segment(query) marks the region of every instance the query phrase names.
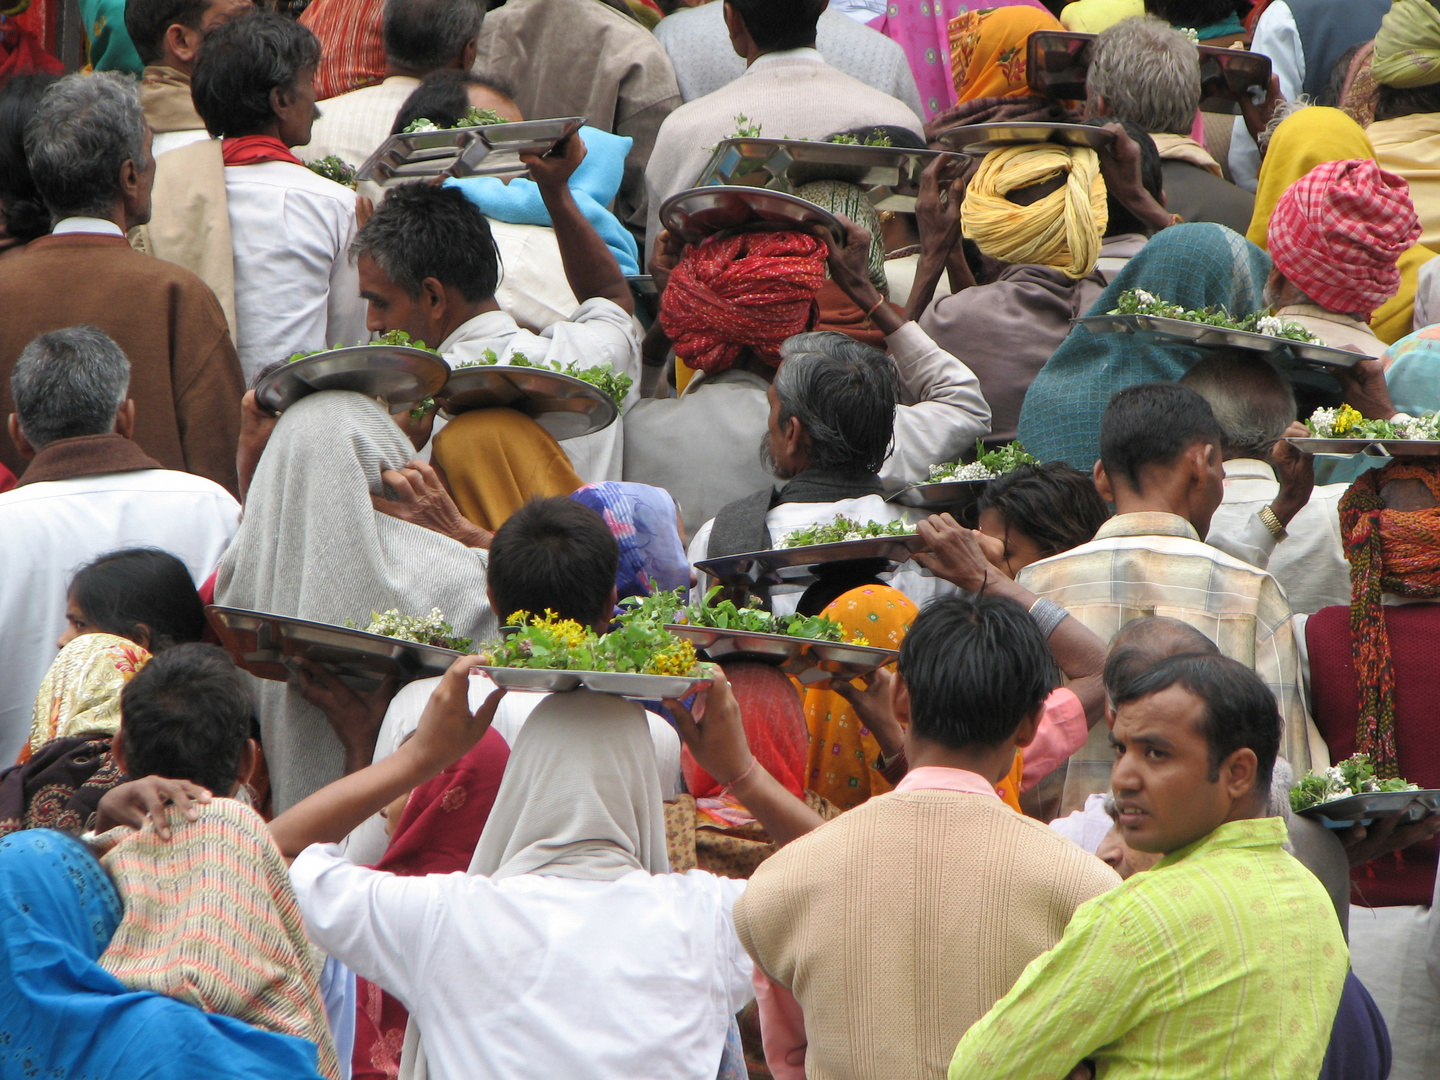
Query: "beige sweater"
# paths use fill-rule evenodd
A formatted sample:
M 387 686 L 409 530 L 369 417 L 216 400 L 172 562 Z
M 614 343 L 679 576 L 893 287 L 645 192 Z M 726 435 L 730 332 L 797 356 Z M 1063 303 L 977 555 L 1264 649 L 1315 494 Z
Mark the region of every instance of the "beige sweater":
M 646 258 L 657 236 L 659 208 L 666 198 L 693 185 L 719 142 L 737 133 L 737 116 L 744 115 L 750 127 L 759 125 L 764 138 L 820 139 L 830 134 L 865 125 L 896 125 L 920 134 L 923 124 L 908 106 L 825 63 L 817 51 L 805 48 L 761 56 L 737 79 L 714 92 L 681 105 L 661 123 L 645 172 L 648 209 Z
M 773 981 L 791 990 L 803 1009 L 808 1043 L 805 1066 L 808 1079 L 944 1078 L 958 1039 L 1007 992 L 1030 961 L 1057 943 L 1077 906 L 1119 884 L 1119 877 L 1103 863 L 1037 821 L 1023 817 L 989 796 L 934 790 L 915 790 L 878 796 L 789 845 L 761 865 L 733 910 L 737 932 L 748 953 Z

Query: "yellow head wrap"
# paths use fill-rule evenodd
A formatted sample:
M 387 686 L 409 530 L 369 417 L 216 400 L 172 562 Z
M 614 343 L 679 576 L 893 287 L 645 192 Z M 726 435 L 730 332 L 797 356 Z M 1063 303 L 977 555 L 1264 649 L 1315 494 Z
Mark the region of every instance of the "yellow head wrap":
M 988 153 L 968 186 L 962 209 L 962 229 L 987 255 L 1010 263 L 1045 265 L 1061 269 L 1072 279 L 1089 275 L 1098 260 L 1103 232 L 1108 222 L 1107 197 L 1097 154 L 1089 148 L 1041 144 L 1001 148 Z M 1009 192 L 1043 182 L 1058 175 L 1067 176 L 1065 185 L 1030 205 L 1018 205 L 1006 197 Z
M 1440 13 L 1426 0 L 1396 0 L 1384 17 L 1375 39 L 1371 71 L 1376 83 L 1399 88 L 1415 88 L 1440 83 Z

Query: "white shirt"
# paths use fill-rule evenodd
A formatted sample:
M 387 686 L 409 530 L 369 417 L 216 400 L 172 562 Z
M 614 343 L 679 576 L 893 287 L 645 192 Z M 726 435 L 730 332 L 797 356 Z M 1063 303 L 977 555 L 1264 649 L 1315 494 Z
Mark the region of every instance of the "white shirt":
M 154 469 L 27 484 L 0 495 L 0 624 L 6 628 L 6 647 L 0 651 L 0 762 L 13 762 L 29 735 L 36 692 L 56 655 L 56 641 L 66 626 L 65 612 L 69 581 L 78 569 L 101 554 L 132 547 L 155 547 L 169 552 L 184 562 L 197 586 L 211 574 L 239 524 L 240 506 L 230 494 L 212 481 L 180 471 Z
M 420 79 L 408 76 L 389 76 L 378 84 L 361 88 L 318 102 L 319 115 L 312 127 L 312 138 L 308 145 L 293 148 L 296 156 L 308 163 L 334 154 L 357 169 L 389 138 L 399 109 L 420 84 Z M 378 202 L 384 190 L 379 185 L 366 181 L 360 185 L 359 194 Z
M 294 861 L 290 874 L 311 940 L 363 977 L 384 986 L 407 1007 L 421 1034 L 432 1080 L 508 1080 L 546 1077 L 597 1080 L 714 1080 L 732 1016 L 752 998 L 752 965 L 733 929 L 732 907 L 747 883 L 700 872 L 653 875 L 638 870 L 613 881 L 589 881 L 527 874 L 500 880 L 459 873 L 405 878 L 356 866 L 342 858 L 335 846 L 312 845 Z
M 1224 462 L 1224 498 L 1212 518 L 1206 542 L 1271 574 L 1280 583 L 1295 613 L 1313 613 L 1326 606 L 1350 604 L 1349 564 L 1345 556 L 1338 515 L 1338 503 L 1348 488 L 1347 484 L 1316 485 L 1309 499 L 1286 527 L 1287 538 L 1278 542 L 1256 515 L 1277 498 L 1280 487 L 1271 464 L 1255 459 L 1232 459 Z
M 153 134 L 152 151 L 153 156 L 157 157 L 167 152 L 211 138 L 209 132 L 202 128 L 165 132 L 157 132 Z
M 61 220 L 51 229 L 51 235 L 61 235 L 73 233 L 88 233 L 121 236 L 125 235 L 118 225 L 107 219 L 84 216 L 72 216 Z
M 1283 0 L 1273 0 L 1257 21 L 1250 51 L 1271 57 L 1273 75 L 1278 76 L 1280 93 L 1285 100 L 1295 102 L 1302 92 L 1306 76 L 1305 56 L 1297 24 L 1289 5 Z M 1258 174 L 1261 160 L 1258 148 L 1246 125 L 1243 115 L 1237 115 L 1233 126 L 1228 162 L 1233 182 L 1244 190 L 1255 192 L 1258 185 Z
M 495 302 L 523 328 L 538 334 L 555 323 L 569 320 L 581 304 L 569 285 L 555 232 L 551 227 L 507 222 L 486 218 L 500 256 L 501 278 L 495 292 Z
M 372 762 L 377 762 L 393 753 L 417 726 L 423 710 L 440 681 L 439 677 L 412 681 L 403 687 L 390 702 L 378 736 Z M 674 728 L 663 718 L 647 711 L 646 716 L 654 745 L 661 799 L 666 802 L 675 800 L 681 784 L 680 764 L 681 760 L 680 740 Z M 548 694 L 519 691 L 508 693 L 501 701 L 491 726 L 512 746 L 530 715 Z M 351 832 L 344 843 L 345 857 L 358 864 L 369 865 L 379 861 L 388 843 L 384 818 L 377 813 Z M 467 701 L 473 714 L 496 687 L 481 673 L 471 673 Z
M 271 161 L 252 165 L 225 167 L 225 181 L 233 244 L 235 272 L 236 345 L 247 384 L 264 368 L 301 350 L 320 350 L 334 344 L 354 345 L 369 340 L 356 269 L 348 255 L 356 230 L 354 192 L 291 162 Z
M 508 364 L 516 351 L 532 362 L 559 362 L 563 367 L 573 362 L 586 369 L 608 361 L 615 372 L 629 375 L 634 382 L 622 408 L 622 413 L 638 400 L 641 371 L 641 336 L 634 318 L 607 298 L 588 298 L 566 321 L 554 323 L 538 334 L 521 329 L 514 318 L 502 310 L 483 313 L 462 324 L 438 348 L 452 368 L 468 360 L 480 360 L 487 349 L 498 355 L 500 364 Z M 561 443 L 578 475 L 586 484 L 621 479 L 623 456 L 622 418 L 618 418 L 609 428 Z

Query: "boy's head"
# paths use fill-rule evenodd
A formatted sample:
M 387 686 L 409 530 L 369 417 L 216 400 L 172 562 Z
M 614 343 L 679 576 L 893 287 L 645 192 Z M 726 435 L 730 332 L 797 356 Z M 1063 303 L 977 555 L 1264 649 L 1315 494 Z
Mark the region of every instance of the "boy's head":
M 322 52 L 318 38 L 308 28 L 286 17 L 262 11 L 215 28 L 203 41 L 195 58 L 191 77 L 192 101 L 211 136 L 232 138 L 255 135 L 273 135 L 290 147 L 308 144 L 316 114 L 314 76 Z
M 1174 383 L 1151 383 L 1128 387 L 1112 396 L 1100 423 L 1100 459 L 1093 468 L 1096 488 L 1105 499 L 1115 503 L 1119 513 L 1148 510 L 1169 512 L 1187 518 L 1202 538 L 1208 531 L 1210 520 L 1223 498 L 1222 432 L 1209 405 L 1195 390 Z
M 547 610 L 587 626 L 608 626 L 616 601 L 616 577 L 619 565 L 619 546 L 608 526 L 597 512 L 565 496 L 533 500 L 510 516 L 495 534 L 488 561 L 489 592 L 492 609 L 502 621 L 520 610 L 539 615 Z
M 896 714 L 909 716 L 908 742 L 930 743 L 949 750 L 992 750 L 1011 740 L 1022 747 L 1033 739 L 1045 700 L 1057 683 L 1056 667 L 1041 633 L 1025 609 L 1011 600 L 982 594 L 941 599 L 927 605 L 911 626 L 900 649 L 895 696 Z
M 230 796 L 248 779 L 256 760 L 256 748 L 250 737 L 252 718 L 251 700 L 232 661 L 220 648 L 211 645 L 191 643 L 174 646 L 154 656 L 126 685 L 121 695 L 122 723 L 116 746 L 117 763 L 133 779 L 153 775 L 196 783 L 221 796 Z

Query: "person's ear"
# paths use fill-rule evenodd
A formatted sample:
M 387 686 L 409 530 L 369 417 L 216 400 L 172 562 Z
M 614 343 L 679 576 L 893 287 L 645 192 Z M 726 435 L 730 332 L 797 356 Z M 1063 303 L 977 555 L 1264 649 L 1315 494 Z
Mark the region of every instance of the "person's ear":
M 255 777 L 261 757 L 258 744 L 254 738 L 247 738 L 242 746 L 237 777 L 237 785 L 235 791 L 251 784 Z
M 458 66 L 459 70 L 468 72 L 473 68 L 478 54 L 478 38 L 469 40 L 460 52 Z
M 1015 745 L 1017 749 L 1022 749 L 1030 745 L 1035 738 L 1046 711 L 1046 701 L 1042 702 L 1031 714 L 1022 719 L 1015 732 Z
M 1221 764 L 1219 772 L 1219 780 L 1226 795 L 1233 800 L 1238 800 L 1256 793 L 1258 775 L 1258 759 L 1254 751 L 1246 746 L 1231 753 Z
M 278 119 L 283 117 L 293 102 L 295 97 L 292 87 L 272 87 L 269 94 L 269 101 L 273 115 Z
M 110 753 L 117 770 L 128 778 L 128 763 L 123 752 L 123 721 L 122 726 L 116 730 L 111 739 Z
M 153 652 L 152 646 L 154 638 L 152 628 L 142 622 L 133 625 L 126 635 L 133 642 L 148 651 Z
M 167 27 L 162 42 L 162 53 L 168 53 L 181 63 L 188 64 L 192 63 L 199 49 L 203 36 L 198 30 L 193 30 L 181 24 L 175 23 Z
M 18 419 L 18 414 L 12 413 L 8 416 L 7 426 L 10 438 L 20 456 L 27 460 L 33 459 L 36 452 L 25 436 Z
M 1115 500 L 1113 486 L 1101 460 L 1097 460 L 1092 469 L 1093 482 L 1100 496 L 1105 502 L 1114 504 Z
M 748 57 L 752 47 L 753 41 L 738 10 L 730 2 L 725 2 L 722 11 L 729 38 L 734 52 L 741 57 Z
M 133 438 L 135 426 L 136 408 L 134 400 L 127 398 L 118 408 L 115 417 L 113 428 L 113 432 L 128 440 Z
M 492 611 L 497 617 L 497 619 L 502 620 L 512 613 L 506 612 L 501 612 L 498 607 L 495 594 L 493 587 L 487 583 L 486 595 L 488 603 Z
M 786 448 L 792 455 L 804 449 L 808 442 L 808 436 L 798 416 L 790 416 L 782 426 L 782 435 Z
M 436 277 L 426 277 L 421 283 L 420 302 L 429 317 L 437 321 L 444 319 L 448 305 L 447 298 L 444 286 Z

